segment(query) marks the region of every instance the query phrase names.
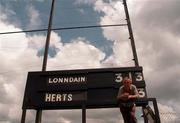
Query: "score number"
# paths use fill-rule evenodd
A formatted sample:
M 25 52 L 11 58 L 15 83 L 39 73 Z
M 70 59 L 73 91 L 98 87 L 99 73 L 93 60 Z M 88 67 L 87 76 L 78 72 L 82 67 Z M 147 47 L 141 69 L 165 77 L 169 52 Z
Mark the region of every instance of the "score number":
M 140 98 L 144 98 L 146 95 L 144 88 L 137 88 L 139 95 Z
M 115 82 L 119 83 L 122 82 L 124 77 L 125 77 L 122 73 L 116 73 L 115 76 Z M 143 74 L 140 72 L 135 72 L 134 77 L 135 77 L 135 81 L 143 81 Z M 132 74 L 130 71 L 127 76 L 126 74 L 126 78 L 127 77 L 132 78 Z

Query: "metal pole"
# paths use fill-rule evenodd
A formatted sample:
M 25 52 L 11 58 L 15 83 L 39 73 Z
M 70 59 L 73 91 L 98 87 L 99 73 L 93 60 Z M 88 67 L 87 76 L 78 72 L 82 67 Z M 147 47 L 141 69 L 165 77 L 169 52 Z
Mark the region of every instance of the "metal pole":
M 83 103 L 82 108 L 82 123 L 86 123 L 86 107 L 85 103 Z
M 49 20 L 48 30 L 47 35 L 45 47 L 44 56 L 43 62 L 42 71 L 46 71 L 47 62 L 48 54 L 50 39 L 51 33 L 52 23 L 54 8 L 54 6 L 55 0 L 52 0 L 51 10 Z
M 139 66 L 137 54 L 135 45 L 133 33 L 131 24 L 128 10 L 126 0 L 123 0 L 124 8 L 127 22 L 129 34 L 130 36 L 131 45 L 134 59 L 133 59 L 135 63 L 135 66 Z
M 35 123 L 41 123 L 42 114 L 42 110 L 37 110 L 36 115 Z
M 156 118 L 156 123 L 161 123 L 159 113 L 157 102 L 155 98 L 153 100 L 153 104 Z
M 145 107 L 142 107 L 143 117 L 144 119 L 144 123 L 148 123 L 148 120 L 146 116 L 145 115 L 144 111 L 143 110 Z
M 148 119 L 149 118 L 145 117 L 144 118 L 144 123 L 148 123 Z M 147 97 L 147 92 L 145 87 L 145 95 L 146 93 L 145 97 Z M 145 115 L 144 111 L 141 112 L 143 112 L 144 117 L 145 116 Z M 143 111 L 143 108 L 146 108 L 144 107 L 142 107 L 142 108 Z
M 54 6 L 55 0 L 52 0 L 51 10 L 49 19 L 48 30 L 47 34 L 45 47 L 44 56 L 42 68 L 42 71 L 46 71 L 47 62 L 48 54 L 50 39 L 51 33 L 52 23 L 54 8 Z M 36 118 L 35 123 L 41 123 L 42 114 L 42 110 L 40 110 L 38 109 L 36 113 Z
M 26 109 L 23 109 L 22 112 L 21 123 L 25 123 L 26 113 Z

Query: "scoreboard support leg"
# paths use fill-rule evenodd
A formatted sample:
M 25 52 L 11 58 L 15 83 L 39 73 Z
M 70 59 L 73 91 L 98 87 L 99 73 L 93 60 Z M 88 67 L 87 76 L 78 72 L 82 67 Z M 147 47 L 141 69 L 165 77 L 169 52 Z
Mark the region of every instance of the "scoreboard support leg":
M 157 102 L 157 101 L 154 97 L 153 102 L 153 104 L 156 118 L 156 123 L 161 123 L 160 118 L 158 107 Z
M 43 111 L 38 109 L 36 113 L 36 116 L 35 123 L 41 123 L 42 112 Z
M 82 123 L 86 123 L 86 107 L 85 102 L 82 106 Z
M 144 123 L 150 123 L 148 122 L 153 123 L 161 123 L 160 118 L 159 111 L 157 103 L 156 98 L 148 98 L 144 100 L 147 101 L 152 101 L 153 103 L 154 112 L 149 105 L 143 106 L 142 109 L 143 111 Z
M 25 123 L 26 115 L 26 109 L 23 109 L 22 112 L 21 123 Z
M 142 107 L 143 116 L 144 120 L 144 123 L 148 123 L 148 120 L 146 116 L 145 118 L 145 114 L 143 110 L 145 108 L 143 107 Z

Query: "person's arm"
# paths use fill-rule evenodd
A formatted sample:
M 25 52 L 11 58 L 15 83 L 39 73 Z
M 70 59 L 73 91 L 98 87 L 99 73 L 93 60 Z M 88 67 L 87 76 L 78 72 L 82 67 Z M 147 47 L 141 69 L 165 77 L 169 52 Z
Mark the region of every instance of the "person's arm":
M 122 99 L 123 100 L 129 97 L 129 93 L 124 93 L 120 95 L 116 98 L 118 99 Z
M 134 90 L 134 95 L 130 95 L 129 94 L 128 99 L 137 99 L 139 96 L 138 90 L 137 90 L 136 86 L 133 86 Z
M 135 99 L 139 97 L 139 95 L 130 95 L 129 94 L 128 99 Z
M 124 101 L 128 100 L 129 94 L 130 93 L 123 93 L 123 87 L 120 87 L 119 90 L 117 97 L 117 100 L 124 100 Z
M 129 98 L 129 93 L 125 93 L 121 95 L 117 98 L 118 100 L 127 101 Z

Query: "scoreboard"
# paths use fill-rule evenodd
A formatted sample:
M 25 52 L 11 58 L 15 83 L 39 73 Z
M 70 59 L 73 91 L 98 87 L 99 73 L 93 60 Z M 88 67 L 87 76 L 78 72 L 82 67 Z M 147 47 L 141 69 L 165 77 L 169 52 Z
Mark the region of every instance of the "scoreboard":
M 132 79 L 133 84 L 137 87 L 141 99 L 147 97 L 144 78 L 143 76 L 142 67 L 122 67 L 120 68 L 110 68 L 88 69 L 71 70 L 51 71 L 42 72 L 38 71 L 34 72 L 29 72 L 28 74 L 23 103 L 23 109 L 77 109 L 82 107 L 82 104 L 85 104 L 87 108 L 111 107 L 117 106 L 117 99 L 116 99 L 119 88 L 122 84 L 123 77 L 128 77 Z

